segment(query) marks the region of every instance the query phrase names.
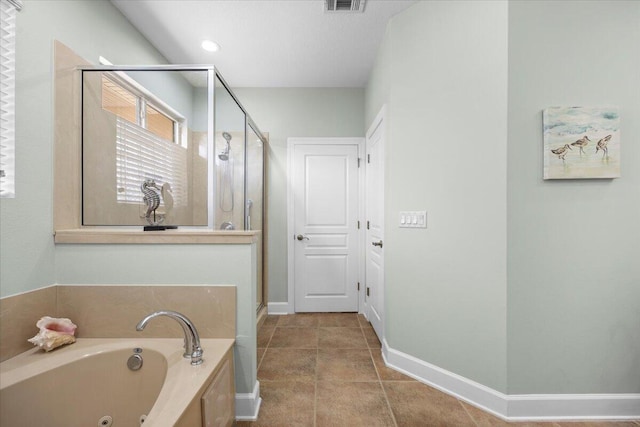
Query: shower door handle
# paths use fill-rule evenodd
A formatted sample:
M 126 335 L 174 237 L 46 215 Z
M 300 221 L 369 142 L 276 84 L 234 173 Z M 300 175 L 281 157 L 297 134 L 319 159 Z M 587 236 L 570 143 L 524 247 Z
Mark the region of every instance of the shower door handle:
M 381 249 L 383 246 L 383 241 L 381 240 L 377 242 L 372 242 L 372 245 L 375 246 L 379 246 Z
M 309 240 L 309 237 L 305 236 L 301 234 L 298 234 L 296 237 L 297 240 L 301 241 L 305 240 Z

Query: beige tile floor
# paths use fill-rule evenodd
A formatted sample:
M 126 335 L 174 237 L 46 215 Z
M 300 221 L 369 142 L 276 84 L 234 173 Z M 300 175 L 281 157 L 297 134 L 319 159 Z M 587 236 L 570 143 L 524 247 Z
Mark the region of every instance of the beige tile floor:
M 539 426 L 556 427 L 639 427 L 640 422 L 552 423 L 507 423 L 455 398 L 434 389 L 386 367 L 380 354 L 380 344 L 371 326 L 363 316 L 351 313 L 318 313 L 268 317 L 258 332 L 258 377 L 261 389 L 262 405 L 257 422 L 238 422 L 237 426 L 309 426 L 313 427 L 338 426 L 354 427 L 359 426 L 456 426 L 485 427 L 515 425 L 525 427 Z

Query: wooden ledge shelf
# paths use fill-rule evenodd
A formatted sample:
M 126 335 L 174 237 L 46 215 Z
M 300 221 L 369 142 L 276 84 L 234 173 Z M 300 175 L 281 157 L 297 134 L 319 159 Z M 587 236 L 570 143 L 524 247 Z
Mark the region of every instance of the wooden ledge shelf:
M 184 230 L 148 231 L 136 230 L 83 228 L 81 229 L 55 230 L 54 239 L 56 244 L 251 244 L 259 241 L 261 231 L 230 231 L 208 230 Z

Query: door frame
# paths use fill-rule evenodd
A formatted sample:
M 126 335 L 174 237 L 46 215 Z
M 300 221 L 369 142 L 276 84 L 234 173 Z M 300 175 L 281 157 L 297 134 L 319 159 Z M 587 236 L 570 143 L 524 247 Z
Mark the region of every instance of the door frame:
M 358 248 L 357 252 L 358 280 L 360 287 L 358 294 L 358 313 L 362 312 L 364 301 L 364 274 L 365 264 L 363 248 L 365 236 L 364 219 L 364 211 L 365 167 L 364 163 L 365 151 L 365 138 L 361 137 L 289 137 L 287 141 L 287 288 L 287 296 L 286 313 L 295 314 L 295 242 L 294 237 L 295 233 L 294 208 L 294 190 L 292 181 L 294 161 L 293 151 L 296 145 L 318 145 L 322 144 L 343 145 L 356 145 L 358 149 L 358 219 L 360 223 L 357 239 Z M 282 309 L 277 312 L 286 312 Z
M 387 107 L 385 103 L 371 123 L 366 133 L 365 144 L 365 154 L 366 156 L 368 143 L 371 137 L 380 126 L 382 126 L 382 137 L 380 141 L 380 145 L 382 158 L 382 170 L 380 171 L 382 182 L 386 184 L 385 178 L 386 142 L 388 134 L 387 115 Z M 385 260 L 385 256 L 383 252 L 383 278 L 378 292 L 381 318 L 381 335 L 379 338 L 383 343 L 386 335 L 385 321 L 386 317 L 385 292 L 384 268 Z M 385 207 L 385 185 L 383 185 L 380 196 L 381 200 L 383 220 L 382 222 L 383 232 L 383 239 L 386 233 L 384 209 Z M 367 249 L 366 244 L 366 228 L 363 237 L 364 242 L 362 254 L 365 271 L 366 272 L 366 264 L 367 260 L 366 253 Z M 369 321 L 370 308 L 366 300 L 363 306 L 363 313 Z M 363 190 L 366 198 L 366 182 Z M 367 212 L 365 203 L 364 214 L 366 218 Z M 365 273 L 365 283 L 364 287 L 366 288 L 366 275 Z M 365 163 L 365 173 L 367 168 Z

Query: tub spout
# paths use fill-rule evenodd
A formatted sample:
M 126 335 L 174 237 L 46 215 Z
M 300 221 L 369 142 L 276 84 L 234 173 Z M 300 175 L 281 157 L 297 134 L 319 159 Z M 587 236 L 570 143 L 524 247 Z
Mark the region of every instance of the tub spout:
M 183 357 L 191 359 L 191 365 L 198 365 L 202 363 L 203 359 L 203 351 L 201 347 L 199 335 L 195 326 L 187 317 L 180 313 L 168 310 L 159 310 L 148 315 L 139 322 L 136 327 L 136 331 L 143 331 L 149 321 L 154 318 L 160 316 L 170 317 L 178 322 L 182 328 L 184 333 L 184 352 Z

